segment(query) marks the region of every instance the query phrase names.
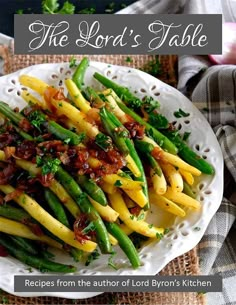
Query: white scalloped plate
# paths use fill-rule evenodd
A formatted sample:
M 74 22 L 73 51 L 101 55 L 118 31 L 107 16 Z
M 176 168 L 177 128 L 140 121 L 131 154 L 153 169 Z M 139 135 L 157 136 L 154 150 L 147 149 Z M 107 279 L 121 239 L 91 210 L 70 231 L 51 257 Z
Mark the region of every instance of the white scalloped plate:
M 124 86 L 128 87 L 140 97 L 148 95 L 158 99 L 161 104 L 161 111 L 171 122 L 175 121 L 176 126 L 183 131 L 191 131 L 189 143 L 193 150 L 208 160 L 216 170 L 215 176 L 202 175 L 196 182 L 194 188 L 197 193 L 197 198 L 202 204 L 201 210 L 197 212 L 188 210 L 186 218 L 172 217 L 166 213 L 155 208 L 150 216 L 150 223 L 161 225 L 171 228 L 170 232 L 159 242 L 147 244 L 140 251 L 140 257 L 143 265 L 137 270 L 132 269 L 124 254 L 117 248 L 117 254 L 114 259 L 115 264 L 120 268 L 116 271 L 107 265 L 107 256 L 102 256 L 88 267 L 78 264 L 78 271 L 75 275 L 155 275 L 169 262 L 176 257 L 185 253 L 197 245 L 204 233 L 211 219 L 216 212 L 221 202 L 223 191 L 223 157 L 218 142 L 210 126 L 203 115 L 193 105 L 188 99 L 175 89 L 153 77 L 141 71 L 125 67 L 109 65 L 102 63 L 92 62 L 86 74 L 85 83 L 100 89 L 102 88 L 92 77 L 93 73 L 97 71 L 109 77 Z M 0 99 L 8 103 L 12 107 L 21 107 L 25 105 L 19 95 L 22 88 L 18 81 L 19 75 L 24 74 L 35 76 L 54 86 L 62 85 L 65 78 L 69 77 L 72 72 L 67 62 L 61 64 L 44 64 L 32 66 L 9 75 L 0 78 Z M 82 292 L 70 293 L 61 292 L 49 293 L 14 293 L 14 275 L 29 274 L 27 266 L 10 257 L 0 257 L 0 287 L 6 291 L 21 296 L 54 296 L 68 298 L 86 298 L 94 296 L 100 293 L 86 293 Z M 172 113 L 180 108 L 191 114 L 186 118 L 176 119 Z M 74 264 L 71 258 L 61 253 L 57 253 L 57 261 Z M 32 275 L 40 275 L 39 271 L 33 269 Z

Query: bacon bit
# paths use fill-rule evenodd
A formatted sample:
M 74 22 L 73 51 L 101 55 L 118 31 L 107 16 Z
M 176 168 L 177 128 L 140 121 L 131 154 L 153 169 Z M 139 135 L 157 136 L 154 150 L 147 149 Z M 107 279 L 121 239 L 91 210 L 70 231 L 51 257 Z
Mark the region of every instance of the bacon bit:
M 66 165 L 69 164 L 70 160 L 70 158 L 67 151 L 59 155 L 59 158 L 62 163 L 62 164 Z
M 131 137 L 132 138 L 142 139 L 144 137 L 145 127 L 140 124 L 136 122 L 127 122 L 123 125 L 129 130 Z
M 8 184 L 13 177 L 15 172 L 17 171 L 16 167 L 12 164 L 8 164 L 0 173 L 0 185 L 3 185 Z
M 38 180 L 44 187 L 50 187 L 51 184 L 54 179 L 54 175 L 51 173 L 49 173 L 45 175 L 39 177 Z
M 18 145 L 17 144 L 15 156 L 19 158 L 27 160 L 30 159 L 36 155 L 36 152 L 35 143 L 32 143 L 34 142 L 28 140 L 24 140 L 23 142 Z
M 5 196 L 4 199 L 5 202 L 8 202 L 15 199 L 19 199 L 17 198 L 22 195 L 23 191 L 19 189 L 15 189 L 15 190 Z
M 81 213 L 74 223 L 73 227 L 75 235 L 76 240 L 80 242 L 82 244 L 86 242 L 86 240 L 90 240 L 91 238 L 92 237 L 87 234 L 85 234 L 83 233 L 83 229 L 85 229 L 88 224 L 88 218 L 86 214 L 82 213 Z
M 49 88 L 48 86 L 44 92 L 44 99 L 49 106 L 51 101 L 51 100 L 56 94 L 58 90 L 56 88 L 49 86 Z
M 22 129 L 26 132 L 30 131 L 32 128 L 32 127 L 29 121 L 25 118 L 23 118 L 19 123 L 19 127 Z
M 136 206 L 130 209 L 130 213 L 136 216 L 137 218 L 141 210 L 141 207 L 140 206 Z
M 0 245 L 0 257 L 7 257 L 8 255 L 8 253 L 4 246 Z
M 17 148 L 10 146 L 8 146 L 4 148 L 4 152 L 7 160 L 8 159 L 11 158 L 13 156 L 14 156 L 16 149 Z
M 2 205 L 6 202 L 4 200 L 4 196 L 0 194 L 0 205 Z
M 156 160 L 160 160 L 164 161 L 163 156 L 163 152 L 159 147 L 155 147 L 152 151 L 151 154 Z
M 124 121 L 128 123 L 135 122 L 133 118 L 127 114 L 125 114 L 125 118 L 127 119 Z
M 0 149 L 2 149 L 7 146 L 9 146 L 15 143 L 16 143 L 16 142 L 19 138 L 19 136 L 18 135 L 13 133 L 14 134 L 8 133 L 10 132 L 7 132 L 0 134 Z
M 86 120 L 90 123 L 94 125 L 99 124 L 100 124 L 100 122 L 99 109 L 95 108 L 91 108 L 87 113 L 87 115 L 86 113 L 87 116 Z
M 52 152 L 52 150 L 55 152 L 64 152 L 68 150 L 68 145 L 64 144 L 61 140 L 54 140 L 50 141 L 46 141 L 39 144 L 38 147 L 39 148 L 41 149 L 42 147 L 49 152 Z
M 55 94 L 54 96 L 53 94 L 53 99 L 58 100 L 62 100 L 67 101 L 69 100 L 65 97 L 64 93 L 64 89 L 62 87 L 60 88 L 59 89 Z
M 27 224 L 30 228 L 33 233 L 37 236 L 39 236 L 39 237 L 44 235 L 44 233 L 39 225 L 31 222 L 28 222 Z

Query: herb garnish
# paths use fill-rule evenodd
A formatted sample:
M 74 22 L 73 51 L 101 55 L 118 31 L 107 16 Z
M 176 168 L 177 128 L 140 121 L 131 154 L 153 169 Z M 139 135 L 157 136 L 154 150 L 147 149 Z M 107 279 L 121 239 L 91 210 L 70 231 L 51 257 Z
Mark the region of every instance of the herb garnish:
M 93 7 L 89 8 L 85 8 L 79 11 L 78 14 L 94 14 L 96 11 L 97 10 Z
M 187 113 L 182 110 L 183 109 L 179 109 L 179 110 L 174 112 L 174 115 L 176 118 L 187 117 L 191 114 L 189 113 Z
M 145 96 L 143 100 L 143 106 L 144 110 L 148 113 L 150 113 L 159 108 L 160 106 L 160 105 L 158 101 L 153 99 L 153 97 L 149 96 Z
M 46 122 L 45 117 L 40 111 L 36 110 L 34 111 L 33 111 L 29 114 L 28 118 L 31 124 L 40 131 L 41 131 L 42 124 Z
M 43 176 L 48 174 L 50 173 L 55 174 L 57 171 L 61 162 L 60 160 L 56 158 L 54 159 L 46 158 L 48 157 L 43 158 L 39 156 L 36 156 L 36 161 L 37 167 L 41 167 Z
M 42 10 L 43 14 L 74 14 L 75 10 L 75 7 L 71 2 L 67 1 L 64 2 L 62 7 L 59 10 L 59 4 L 58 0 L 43 0 L 42 3 Z
M 187 141 L 191 133 L 192 132 L 184 132 L 183 139 L 183 141 Z
M 167 129 L 169 127 L 169 123 L 166 117 L 161 114 L 157 113 L 150 113 L 149 116 L 148 120 L 149 124 L 158 129 Z
M 154 76 L 156 76 L 160 74 L 161 72 L 161 65 L 157 56 L 156 56 L 154 60 L 150 60 L 146 65 L 143 70 L 148 73 Z
M 82 233 L 86 235 L 87 234 L 91 232 L 94 232 L 95 230 L 95 226 L 92 220 L 82 231 Z
M 114 186 L 119 187 L 121 187 L 123 185 L 121 181 L 120 180 L 116 180 L 116 183 L 115 181 Z
M 162 233 L 158 233 L 157 231 L 156 236 L 158 239 L 162 239 L 164 235 Z
M 94 260 L 98 259 L 100 255 L 97 249 L 95 249 L 87 258 L 86 263 L 85 261 L 85 266 L 87 266 L 91 264 Z
M 132 63 L 133 61 L 133 59 L 131 57 L 127 56 L 125 61 L 128 63 Z
M 137 218 L 138 221 L 143 220 L 145 216 L 144 212 L 143 214 L 142 212 Z
M 102 149 L 107 152 L 112 145 L 112 141 L 110 137 L 105 135 L 105 134 L 100 133 L 96 135 L 95 139 L 95 143 Z
M 70 68 L 74 68 L 77 67 L 77 60 L 73 55 L 69 60 L 69 66 Z
M 118 270 L 117 266 L 114 264 L 113 259 L 116 254 L 116 253 L 114 250 L 111 254 L 111 255 L 108 260 L 108 266 L 112 267 L 113 269 Z
M 112 2 L 108 4 L 105 10 L 105 13 L 113 13 L 115 8 L 115 2 Z

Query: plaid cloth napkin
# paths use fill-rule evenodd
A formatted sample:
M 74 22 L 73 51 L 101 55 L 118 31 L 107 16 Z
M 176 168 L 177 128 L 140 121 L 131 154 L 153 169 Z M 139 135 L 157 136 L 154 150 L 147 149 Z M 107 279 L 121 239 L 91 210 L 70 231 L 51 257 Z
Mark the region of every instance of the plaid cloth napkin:
M 198 247 L 199 248 L 200 264 L 202 274 L 220 274 L 223 278 L 223 293 L 207 293 L 208 305 L 236 305 L 236 227 L 235 223 L 236 211 L 236 99 L 236 66 L 230 65 L 218 65 L 212 66 L 207 56 L 181 56 L 179 59 L 179 78 L 178 89 L 184 94 L 188 96 L 199 110 L 201 110 L 213 128 L 218 139 L 223 153 L 225 164 L 224 191 L 224 197 L 221 205 L 217 213 L 213 218 Z M 132 5 L 119 12 L 125 14 L 153 14 L 170 13 L 201 14 L 206 13 L 210 14 L 215 13 L 223 15 L 223 20 L 229 22 L 236 22 L 236 0 L 231 0 L 141 0 L 136 2 Z

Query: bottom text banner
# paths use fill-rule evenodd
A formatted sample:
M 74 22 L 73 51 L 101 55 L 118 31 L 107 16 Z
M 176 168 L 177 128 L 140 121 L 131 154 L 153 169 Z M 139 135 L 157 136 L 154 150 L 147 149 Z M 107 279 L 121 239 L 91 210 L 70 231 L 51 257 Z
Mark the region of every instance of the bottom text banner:
M 140 291 L 147 292 L 155 292 L 159 291 L 164 292 L 218 292 L 222 291 L 222 278 L 219 276 L 95 276 L 97 275 L 89 276 L 56 276 L 52 275 L 34 276 L 16 275 L 14 278 L 14 291 L 17 292 L 136 292 Z

